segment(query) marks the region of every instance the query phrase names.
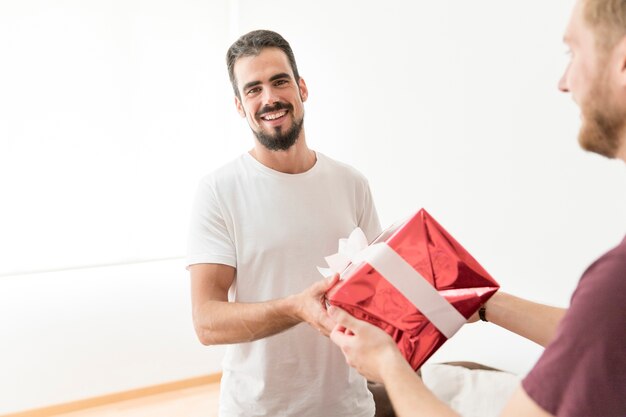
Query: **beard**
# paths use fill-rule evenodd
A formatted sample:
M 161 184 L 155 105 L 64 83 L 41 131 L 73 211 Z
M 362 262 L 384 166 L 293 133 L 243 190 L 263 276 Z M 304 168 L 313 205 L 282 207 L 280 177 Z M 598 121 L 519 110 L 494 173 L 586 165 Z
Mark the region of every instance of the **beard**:
M 580 130 L 578 138 L 581 147 L 586 150 L 610 158 L 616 158 L 620 145 L 620 141 L 626 125 L 626 111 L 618 106 L 613 99 L 608 88 L 608 82 L 602 73 L 594 83 L 588 94 L 588 99 L 581 106 L 581 111 L 583 115 L 583 123 Z
M 259 118 L 264 114 L 281 110 L 288 110 L 287 116 L 291 118 L 292 124 L 290 128 L 284 132 L 281 126 L 276 127 L 273 132 L 267 132 L 261 128 L 257 131 L 251 128 L 258 141 L 266 148 L 271 151 L 283 151 L 288 149 L 295 144 L 302 130 L 303 124 L 303 117 L 297 120 L 293 117 L 293 106 L 288 103 L 279 102 L 272 106 L 267 106 L 260 110 L 254 117 Z

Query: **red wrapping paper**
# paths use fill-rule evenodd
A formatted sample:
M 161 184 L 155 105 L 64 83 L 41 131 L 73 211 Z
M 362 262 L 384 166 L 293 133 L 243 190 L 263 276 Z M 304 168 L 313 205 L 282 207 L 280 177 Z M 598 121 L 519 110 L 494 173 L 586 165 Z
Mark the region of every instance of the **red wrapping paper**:
M 468 320 L 500 287 L 496 282 L 478 262 L 423 209 L 401 225 L 387 229 L 371 244 L 384 242 L 390 247 L 426 280 L 462 315 Z M 394 339 L 403 355 L 416 371 L 447 339 L 412 303 L 368 263 L 364 262 L 359 265 L 352 265 L 347 268 L 340 281 L 327 292 L 326 297 L 329 304 L 340 307 L 356 317 L 380 327 Z

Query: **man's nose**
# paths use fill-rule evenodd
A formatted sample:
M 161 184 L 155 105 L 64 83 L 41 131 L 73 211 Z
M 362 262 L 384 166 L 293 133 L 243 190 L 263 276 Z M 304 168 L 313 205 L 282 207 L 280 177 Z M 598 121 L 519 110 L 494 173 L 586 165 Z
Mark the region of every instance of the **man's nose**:
M 568 72 L 567 69 L 560 79 L 558 83 L 558 88 L 561 92 L 568 93 L 569 91 L 569 89 L 567 81 Z
M 262 97 L 263 101 L 262 105 L 272 105 L 279 101 L 277 96 L 275 93 L 274 89 L 270 88 L 264 88 L 263 91 L 263 95 Z

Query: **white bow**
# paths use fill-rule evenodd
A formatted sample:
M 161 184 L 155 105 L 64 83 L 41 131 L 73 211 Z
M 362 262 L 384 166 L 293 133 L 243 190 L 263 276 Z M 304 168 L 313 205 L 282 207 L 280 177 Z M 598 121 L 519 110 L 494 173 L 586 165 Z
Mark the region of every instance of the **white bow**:
M 317 267 L 319 272 L 325 277 L 330 277 L 336 273 L 341 274 L 348 266 L 352 262 L 356 259 L 360 258 L 359 253 L 366 249 L 368 246 L 368 241 L 363 231 L 357 227 L 352 232 L 348 238 L 339 239 L 338 252 L 334 254 L 324 257 L 329 267 L 328 268 Z

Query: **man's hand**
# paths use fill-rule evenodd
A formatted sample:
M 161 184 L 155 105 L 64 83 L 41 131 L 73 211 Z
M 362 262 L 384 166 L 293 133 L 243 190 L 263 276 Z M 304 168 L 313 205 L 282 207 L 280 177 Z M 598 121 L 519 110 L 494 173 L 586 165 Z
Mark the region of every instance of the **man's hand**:
M 325 303 L 325 294 L 339 279 L 339 275 L 336 274 L 330 278 L 321 280 L 315 283 L 301 293 L 295 295 L 293 300 L 295 304 L 297 318 L 302 321 L 306 322 L 326 336 L 329 336 L 335 324 L 328 314 Z
M 355 318 L 340 308 L 332 307 L 329 310 L 330 315 L 337 323 L 330 336 L 332 341 L 340 347 L 346 359 L 347 363 L 370 381 L 383 382 L 383 371 L 393 365 L 408 366 L 392 338 L 380 328 Z

